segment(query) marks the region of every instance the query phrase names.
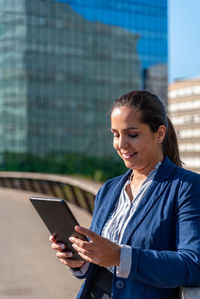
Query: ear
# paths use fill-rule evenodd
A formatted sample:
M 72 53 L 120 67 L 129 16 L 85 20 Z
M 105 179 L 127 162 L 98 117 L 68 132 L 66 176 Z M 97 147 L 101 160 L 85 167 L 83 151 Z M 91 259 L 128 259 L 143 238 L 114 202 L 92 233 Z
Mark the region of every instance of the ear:
M 160 126 L 157 131 L 157 140 L 160 145 L 163 141 L 165 137 L 166 133 L 166 127 L 164 125 L 160 125 Z

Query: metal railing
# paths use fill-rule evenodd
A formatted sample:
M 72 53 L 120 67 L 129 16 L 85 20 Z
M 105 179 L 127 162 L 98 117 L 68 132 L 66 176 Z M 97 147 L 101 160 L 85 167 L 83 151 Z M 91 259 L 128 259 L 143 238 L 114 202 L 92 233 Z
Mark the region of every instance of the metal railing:
M 0 172 L 0 187 L 12 188 L 13 189 L 18 189 L 40 193 L 45 194 L 50 196 L 62 198 L 69 202 L 73 203 L 82 208 L 86 210 L 92 214 L 93 209 L 94 205 L 94 199 L 97 192 L 101 186 L 101 184 L 82 179 L 74 178 L 67 176 L 62 175 L 42 174 L 38 173 L 16 172 Z

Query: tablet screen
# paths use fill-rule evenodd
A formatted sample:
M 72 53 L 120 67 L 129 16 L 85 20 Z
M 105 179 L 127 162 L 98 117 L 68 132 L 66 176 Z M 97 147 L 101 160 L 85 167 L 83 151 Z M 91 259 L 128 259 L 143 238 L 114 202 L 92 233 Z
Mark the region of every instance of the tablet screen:
M 82 260 L 82 259 L 75 249 L 72 247 L 72 243 L 68 240 L 70 236 L 75 235 L 81 239 L 87 240 L 87 238 L 79 233 L 75 231 L 74 227 L 79 224 L 66 202 L 65 200 L 61 199 L 53 198 L 31 197 L 30 200 L 32 204 L 38 213 L 48 229 L 51 234 L 55 237 L 56 241 L 62 243 L 66 244 L 66 250 L 72 251 L 73 255 L 72 258 L 78 260 Z

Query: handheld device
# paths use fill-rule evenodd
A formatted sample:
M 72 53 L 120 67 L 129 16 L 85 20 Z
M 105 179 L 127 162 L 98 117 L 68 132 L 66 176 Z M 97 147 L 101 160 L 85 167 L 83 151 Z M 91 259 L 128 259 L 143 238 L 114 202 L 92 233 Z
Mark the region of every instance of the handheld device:
M 69 237 L 73 235 L 83 240 L 89 241 L 85 236 L 75 231 L 74 227 L 79 224 L 66 202 L 65 200 L 56 198 L 30 197 L 30 200 L 32 204 L 50 232 L 54 237 L 56 241 L 60 243 L 65 243 L 66 247 L 65 251 L 70 250 L 73 254 L 72 259 L 81 260 L 82 259 L 75 249 L 72 247 L 72 243 L 69 241 Z

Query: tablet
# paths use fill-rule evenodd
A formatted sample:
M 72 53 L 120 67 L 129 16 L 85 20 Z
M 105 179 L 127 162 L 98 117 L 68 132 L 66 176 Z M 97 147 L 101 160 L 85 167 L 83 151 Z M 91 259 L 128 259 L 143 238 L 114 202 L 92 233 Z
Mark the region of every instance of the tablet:
M 66 250 L 70 250 L 73 254 L 72 259 L 81 260 L 82 259 L 75 249 L 72 247 L 72 243 L 71 243 L 68 238 L 74 234 L 81 239 L 88 240 L 85 236 L 75 231 L 74 226 L 79 225 L 75 217 L 70 209 L 67 204 L 65 200 L 61 199 L 53 198 L 31 197 L 30 200 L 32 204 L 43 221 L 51 234 L 55 237 L 56 241 L 62 243 L 66 244 Z

